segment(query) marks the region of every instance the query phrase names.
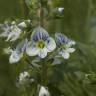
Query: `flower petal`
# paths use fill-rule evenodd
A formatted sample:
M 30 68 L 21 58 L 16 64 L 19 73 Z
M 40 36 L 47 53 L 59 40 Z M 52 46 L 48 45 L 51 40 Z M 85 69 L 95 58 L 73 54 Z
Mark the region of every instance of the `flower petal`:
M 72 47 L 71 46 L 76 44 L 76 42 L 72 40 L 69 39 L 67 45 L 68 47 Z
M 19 50 L 20 52 L 24 52 L 27 46 L 28 41 L 29 40 L 25 39 L 23 40 L 17 45 L 16 50 Z
M 58 10 L 59 12 L 63 12 L 64 8 L 63 7 L 59 7 Z
M 65 58 L 63 59 L 69 59 L 70 55 L 70 54 L 66 52 L 61 55 Z
M 39 48 L 37 48 L 35 44 L 31 44 L 31 43 L 30 41 L 27 47 L 26 46 L 26 51 L 27 55 L 32 56 L 36 56 L 39 52 L 40 51 Z
M 61 54 L 64 59 L 68 59 L 70 56 L 70 55 L 67 51 L 63 50 L 59 52 L 60 56 Z
M 14 33 L 11 32 L 8 35 L 7 39 L 5 41 L 9 41 L 11 39 L 11 40 L 18 37 L 15 37 Z M 12 38 L 12 39 L 11 38 Z M 14 40 L 13 40 L 14 41 Z
M 12 25 L 14 26 L 11 26 L 11 31 L 8 35 L 6 41 L 10 41 L 8 40 L 13 41 L 14 41 L 18 39 L 22 31 L 21 32 L 21 28 L 20 30 L 16 25 Z
M 63 44 L 66 44 L 68 40 L 68 38 L 64 35 L 61 33 L 56 33 L 55 36 L 57 45 L 59 46 Z
M 19 37 L 20 36 L 15 34 L 11 37 L 10 41 L 14 41 L 18 39 Z
M 13 51 L 9 59 L 9 61 L 11 64 L 14 63 L 18 62 L 22 57 L 23 55 L 23 53 L 18 53 L 17 51 Z
M 40 51 L 38 55 L 40 58 L 45 58 L 47 55 L 47 49 L 45 48 L 41 49 L 40 50 Z
M 67 52 L 72 53 L 75 51 L 75 48 L 70 48 L 66 49 Z
M 14 41 L 18 39 L 22 31 L 20 28 L 19 29 L 17 25 L 14 25 L 10 27 L 12 27 L 11 30 L 13 30 L 9 33 L 11 34 L 10 41 Z
M 3 23 L 5 24 L 0 24 L 0 29 L 4 32 L 0 34 L 0 37 L 7 37 L 10 33 L 11 29 L 9 25 L 8 26 L 8 22 Z
M 42 85 L 39 92 L 39 96 L 50 96 L 50 94 L 48 90 L 48 89 L 43 86 Z
M 31 36 L 32 40 L 37 41 L 42 40 L 46 40 L 49 36 L 48 32 L 43 28 L 39 26 L 40 27 L 36 27 L 33 32 Z
M 51 52 L 56 48 L 56 44 L 54 39 L 50 37 L 50 38 L 47 39 L 46 43 L 46 47 L 48 50 L 46 51 Z
M 22 22 L 18 24 L 18 27 L 22 28 L 26 28 L 27 26 L 25 22 Z
M 22 81 L 25 79 L 27 79 L 25 78 L 30 76 L 30 75 L 27 71 L 23 71 L 25 72 L 20 73 L 19 80 Z

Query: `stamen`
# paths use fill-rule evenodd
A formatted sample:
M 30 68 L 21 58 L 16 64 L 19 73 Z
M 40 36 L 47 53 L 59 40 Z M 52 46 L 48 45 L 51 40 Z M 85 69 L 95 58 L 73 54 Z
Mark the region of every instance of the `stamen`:
M 38 48 L 42 49 L 46 46 L 45 45 L 44 41 L 39 41 L 37 45 L 38 47 Z

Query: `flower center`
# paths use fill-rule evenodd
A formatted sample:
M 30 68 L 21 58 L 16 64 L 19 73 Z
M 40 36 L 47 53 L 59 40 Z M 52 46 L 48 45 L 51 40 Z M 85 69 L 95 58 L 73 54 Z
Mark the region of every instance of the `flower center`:
M 61 48 L 63 49 L 67 49 L 68 48 L 67 45 L 62 45 Z
M 45 43 L 43 41 L 39 41 L 37 45 L 39 49 L 40 47 L 42 50 L 45 46 Z

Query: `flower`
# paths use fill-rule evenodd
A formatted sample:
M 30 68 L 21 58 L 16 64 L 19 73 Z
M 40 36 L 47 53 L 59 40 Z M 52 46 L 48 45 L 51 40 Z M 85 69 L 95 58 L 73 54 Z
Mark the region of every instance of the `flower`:
M 26 48 L 27 44 L 27 39 L 23 40 L 25 41 L 20 42 L 17 46 L 15 50 L 12 50 L 11 54 L 9 58 L 9 63 L 12 63 L 10 64 L 15 63 L 19 61 L 20 61 L 20 60 L 23 56 L 23 54 Z
M 9 46 L 8 48 L 4 48 L 3 52 L 4 50 L 4 53 L 9 54 L 13 51 Z
M 25 81 L 30 77 L 30 75 L 27 71 L 23 71 L 25 72 L 20 73 L 19 78 L 19 83 L 21 84 Z
M 39 92 L 39 96 L 50 96 L 50 94 L 48 90 L 48 89 L 43 86 L 42 85 Z
M 10 41 L 8 40 L 13 41 L 14 41 L 18 39 L 22 31 L 21 29 L 16 26 L 18 25 L 12 25 L 11 28 L 11 32 L 9 33 L 7 38 L 6 41 Z
M 69 39 L 64 35 L 60 33 L 57 33 L 55 34 L 57 46 L 59 47 L 59 51 L 58 49 L 59 53 L 59 55 L 61 55 L 64 59 L 68 59 L 70 57 L 70 53 L 73 53 L 75 50 L 76 49 L 71 47 L 76 44 L 75 41 Z
M 22 32 L 22 30 L 21 29 L 26 27 L 28 26 L 24 23 L 26 22 L 22 22 L 16 25 L 16 22 L 14 21 L 10 24 L 7 22 L 4 23 L 6 24 L 2 24 L 1 27 L 1 28 L 4 32 L 0 34 L 0 37 L 7 37 L 6 41 L 13 41 L 17 40 L 20 36 L 20 35 Z
M 18 50 L 14 50 L 14 52 L 13 50 L 10 56 L 9 61 L 10 64 L 18 62 L 23 56 L 23 53 L 19 52 Z
M 31 36 L 31 40 L 28 44 L 27 48 L 26 49 L 26 53 L 30 56 L 36 56 L 37 55 L 41 58 L 45 58 L 47 56 L 47 52 L 51 52 L 56 48 L 56 44 L 54 39 L 51 37 L 49 35 L 46 30 L 39 26 L 40 27 L 36 27 L 33 32 Z
M 9 26 L 8 22 L 3 23 L 5 24 L 0 24 L 1 31 L 2 29 L 4 32 L 0 34 L 0 37 L 7 37 L 9 34 L 11 30 L 10 25 Z
M 21 29 L 27 28 L 28 25 L 31 24 L 31 20 L 29 19 L 27 20 L 25 20 L 17 24 L 17 26 Z
M 22 22 L 18 24 L 18 27 L 22 28 L 26 28 L 27 26 L 25 22 Z
M 63 12 L 64 8 L 63 7 L 59 7 L 58 10 L 59 12 Z

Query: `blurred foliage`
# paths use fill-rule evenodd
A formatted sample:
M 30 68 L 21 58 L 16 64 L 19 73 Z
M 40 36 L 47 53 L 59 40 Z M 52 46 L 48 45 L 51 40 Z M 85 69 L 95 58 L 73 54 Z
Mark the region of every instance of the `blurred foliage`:
M 53 4 L 52 7 L 63 7 L 65 8 L 64 11 L 63 15 L 65 15 L 61 18 L 57 18 L 50 20 L 49 26 L 49 29 L 48 29 L 50 33 L 59 32 L 61 32 L 65 34 L 73 39 L 77 41 L 76 50 L 77 50 L 74 55 L 73 53 L 71 57 L 67 62 L 66 60 L 60 65 L 53 66 L 49 72 L 49 79 L 53 80 L 52 81 L 48 86 L 50 91 L 52 94 L 52 96 L 96 96 L 96 0 L 53 0 Z M 19 96 L 19 92 L 15 85 L 15 81 L 16 77 L 20 71 L 23 67 L 26 67 L 26 65 L 22 64 L 12 65 L 8 64 L 8 56 L 7 56 L 2 52 L 4 47 L 7 45 L 5 44 L 4 44 L 3 40 L 0 39 L 0 48 L 1 52 L 0 57 L 0 96 Z M 7 19 L 22 18 L 27 18 L 27 8 L 23 0 L 0 0 L 0 21 L 2 22 Z

